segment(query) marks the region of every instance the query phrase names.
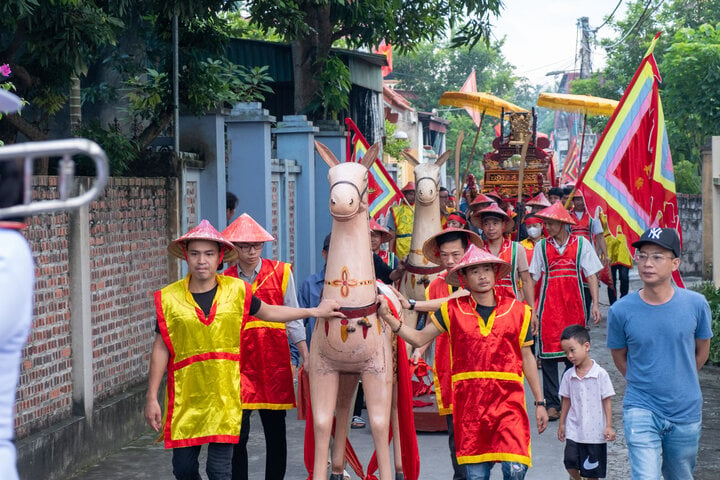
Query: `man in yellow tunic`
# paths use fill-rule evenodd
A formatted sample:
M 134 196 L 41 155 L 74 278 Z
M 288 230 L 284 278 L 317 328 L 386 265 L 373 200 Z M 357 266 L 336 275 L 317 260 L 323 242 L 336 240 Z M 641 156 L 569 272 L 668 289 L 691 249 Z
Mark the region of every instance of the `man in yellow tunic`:
M 217 274 L 217 268 L 224 261 L 237 259 L 237 249 L 204 219 L 198 226 L 171 243 L 167 249 L 172 255 L 187 260 L 189 275 L 155 293 L 157 319 L 156 334 L 152 350 L 145 413 L 146 420 L 154 430 L 160 431 L 166 448 L 173 448 L 173 473 L 178 480 L 200 478 L 198 461 L 201 445 L 208 444 L 207 474 L 209 480 L 227 480 L 231 479 L 233 444 L 239 440 L 242 405 L 240 391 L 240 333 L 243 322 L 249 314 L 271 322 L 285 322 L 310 316 L 323 317 L 343 316 L 335 311 L 338 307 L 336 302 L 324 301 L 316 308 L 303 309 L 266 304 L 252 294 L 250 286 L 242 280 Z M 159 387 L 167 370 L 164 417 L 158 399 Z
M 391 208 L 391 215 L 389 215 L 388 223 L 387 227 L 394 232 L 394 238 L 391 247 L 398 259 L 402 261 L 406 258 L 410 251 L 410 247 L 414 220 L 415 186 L 414 182 L 409 182 L 402 188 L 402 192 L 405 198 L 405 202 Z

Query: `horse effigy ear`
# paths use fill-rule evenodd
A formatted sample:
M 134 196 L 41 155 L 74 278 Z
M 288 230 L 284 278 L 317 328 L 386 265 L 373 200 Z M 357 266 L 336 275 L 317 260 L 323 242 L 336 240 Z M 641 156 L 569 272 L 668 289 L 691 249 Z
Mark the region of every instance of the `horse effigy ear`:
M 330 167 L 333 167 L 340 164 L 338 160 L 329 148 L 323 144 L 317 141 L 314 141 L 315 147 L 317 151 L 321 157 Z
M 360 163 L 369 169 L 372 164 L 378 157 L 380 149 L 380 143 L 376 143 L 369 147 L 364 155 Z
M 417 166 L 420 163 L 414 155 L 407 150 L 402 150 L 401 154 L 405 160 L 412 164 L 413 166 Z
M 436 161 L 435 164 L 439 167 L 443 165 L 450 156 L 452 154 L 452 150 L 448 150 L 442 154 Z

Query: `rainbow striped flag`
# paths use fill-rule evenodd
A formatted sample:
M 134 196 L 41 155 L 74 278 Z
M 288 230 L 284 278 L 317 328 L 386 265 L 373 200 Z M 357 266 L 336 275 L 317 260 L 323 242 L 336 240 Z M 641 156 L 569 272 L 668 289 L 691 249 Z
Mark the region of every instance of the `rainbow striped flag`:
M 614 233 L 619 225 L 627 238 L 629 251 L 634 252 L 630 244 L 637 240 L 644 231 L 652 227 L 674 228 L 682 236 L 676 196 L 673 166 L 658 88 L 661 78 L 652 52 L 660 34 L 658 32 L 613 114 L 582 173 L 578 183 L 585 196 L 586 203 L 591 213 L 601 209 L 607 214 L 610 231 Z M 683 286 L 679 273 L 674 278 L 678 285 Z
M 404 198 L 403 194 L 378 158 L 374 161 L 369 170 L 368 188 L 369 215 L 384 226 L 388 222 L 384 220 L 390 207 L 401 202 Z M 360 131 L 352 119 L 346 117 L 345 122 L 348 128 L 347 161 L 357 161 L 362 158 L 370 145 Z

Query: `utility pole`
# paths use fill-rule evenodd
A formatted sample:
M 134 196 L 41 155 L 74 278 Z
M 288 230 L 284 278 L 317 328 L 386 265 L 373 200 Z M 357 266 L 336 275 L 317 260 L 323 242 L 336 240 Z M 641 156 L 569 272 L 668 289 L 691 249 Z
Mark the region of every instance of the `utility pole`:
M 592 72 L 592 61 L 590 41 L 592 33 L 589 26 L 589 17 L 582 17 L 578 19 L 578 28 L 581 34 L 580 49 L 580 61 L 581 59 L 580 76 L 581 79 L 589 78 Z

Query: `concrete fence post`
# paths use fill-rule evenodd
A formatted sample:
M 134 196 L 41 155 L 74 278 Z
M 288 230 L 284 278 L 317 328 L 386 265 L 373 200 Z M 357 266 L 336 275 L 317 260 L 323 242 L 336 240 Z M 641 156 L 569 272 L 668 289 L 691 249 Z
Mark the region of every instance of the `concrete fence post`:
M 268 110 L 263 109 L 261 103 L 237 103 L 225 120 L 230 154 L 227 169 L 227 189 L 238 196 L 239 202 L 236 214 L 247 213 L 269 231 L 272 217 L 271 178 L 271 159 L 272 155 L 271 134 L 271 126 L 276 117 L 269 115 Z M 261 256 L 271 258 L 272 248 L 271 243 L 267 241 Z
M 85 416 L 88 424 L 92 425 L 93 403 L 94 399 L 93 384 L 93 365 L 91 311 L 90 236 L 89 225 L 89 206 L 85 206 L 69 213 L 68 252 L 70 287 L 70 299 L 71 349 L 73 414 Z
M 304 278 L 316 271 L 316 264 L 323 238 L 318 239 L 318 233 L 316 229 L 316 206 L 315 202 L 316 192 L 314 141 L 314 136 L 319 130 L 303 115 L 290 115 L 284 117 L 272 131 L 277 137 L 277 158 L 282 159 L 293 159 L 297 164 L 299 173 L 296 177 L 295 192 L 296 196 L 295 213 L 296 222 L 294 274 L 300 283 Z

